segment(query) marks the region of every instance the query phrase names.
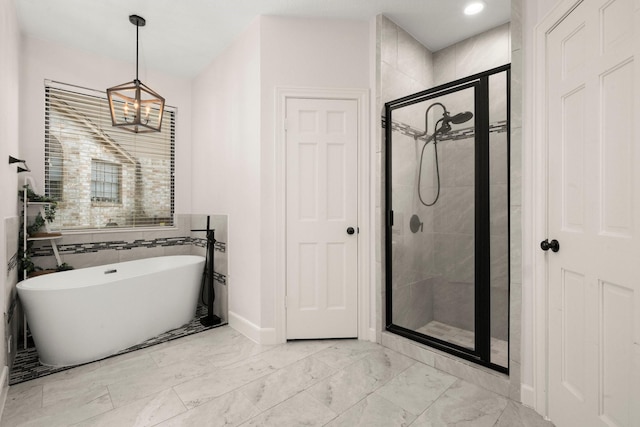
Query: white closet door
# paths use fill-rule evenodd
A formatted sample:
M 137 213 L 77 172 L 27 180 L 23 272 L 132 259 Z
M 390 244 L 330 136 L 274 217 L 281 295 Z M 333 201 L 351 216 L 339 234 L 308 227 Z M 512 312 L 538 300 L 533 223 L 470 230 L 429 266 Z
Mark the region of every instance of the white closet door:
M 287 320 L 287 339 L 357 337 L 357 166 L 357 102 L 353 100 L 307 99 L 288 99 L 286 105 L 286 200 Z

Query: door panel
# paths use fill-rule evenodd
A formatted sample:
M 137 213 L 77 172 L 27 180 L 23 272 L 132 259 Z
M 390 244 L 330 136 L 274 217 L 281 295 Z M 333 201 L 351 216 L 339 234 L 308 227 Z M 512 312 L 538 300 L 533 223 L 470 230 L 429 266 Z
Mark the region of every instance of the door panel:
M 562 373 L 562 385 L 579 400 L 584 401 L 586 381 L 585 357 L 586 352 L 584 327 L 586 319 L 585 306 L 585 278 L 583 274 L 570 271 L 562 270 L 562 307 L 563 317 L 560 325 L 563 345 L 561 353 Z
M 562 113 L 563 126 L 562 145 L 562 189 L 565 200 L 562 213 L 562 223 L 564 231 L 571 231 L 579 233 L 584 231 L 584 207 L 585 187 L 584 142 L 585 138 L 584 131 L 586 114 L 584 110 L 585 96 L 585 87 L 580 87 L 563 98 Z
M 629 321 L 633 316 L 633 290 L 626 287 L 600 281 L 599 285 L 601 298 L 600 324 L 602 328 L 599 341 L 602 356 L 600 370 L 602 377 L 601 391 L 599 395 L 599 403 L 602 413 L 602 419 L 611 425 L 628 426 L 638 425 L 636 420 L 634 424 L 631 419 L 630 405 L 638 405 L 638 401 L 631 401 L 632 389 L 633 355 L 633 324 Z
M 633 166 L 640 164 L 637 117 L 640 112 L 640 75 L 635 60 L 638 55 L 640 14 L 633 0 L 585 0 L 547 35 L 549 186 L 549 240 L 556 239 L 561 243 L 559 253 L 548 252 L 549 292 L 549 416 L 557 426 L 640 426 L 638 381 L 640 372 L 639 330 L 640 322 L 640 222 L 637 211 L 640 201 L 640 179 Z
M 615 235 L 619 237 L 631 237 L 632 197 L 633 179 L 631 158 L 633 141 L 631 123 L 635 120 L 631 114 L 634 110 L 633 105 L 633 92 L 629 90 L 633 85 L 633 62 L 629 61 L 619 66 L 603 75 L 601 84 L 602 116 L 602 136 L 600 140 L 601 164 L 602 175 L 601 180 L 603 210 L 602 211 L 601 231 L 606 234 Z
M 357 232 L 357 133 L 357 102 L 349 100 L 304 99 L 288 99 L 286 104 L 287 114 L 286 148 L 287 202 L 287 339 L 310 338 L 357 337 Z M 347 227 L 355 229 L 353 234 L 347 234 Z

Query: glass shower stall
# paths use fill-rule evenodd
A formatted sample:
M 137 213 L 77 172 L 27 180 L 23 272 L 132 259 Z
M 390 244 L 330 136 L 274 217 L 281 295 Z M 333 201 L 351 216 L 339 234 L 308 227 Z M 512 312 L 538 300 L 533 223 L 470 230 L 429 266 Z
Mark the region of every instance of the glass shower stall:
M 386 103 L 383 123 L 385 128 L 385 209 L 386 329 L 392 332 L 508 374 L 509 300 L 509 110 L 510 65 L 500 67 Z

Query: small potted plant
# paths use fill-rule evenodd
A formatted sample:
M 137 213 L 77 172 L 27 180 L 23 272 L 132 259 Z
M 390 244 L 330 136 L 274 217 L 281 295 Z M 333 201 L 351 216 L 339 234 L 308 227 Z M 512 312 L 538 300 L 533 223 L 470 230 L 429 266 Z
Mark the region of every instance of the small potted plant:
M 46 237 L 59 236 L 62 234 L 56 232 L 42 231 L 42 229 L 46 224 L 46 222 L 51 223 L 55 220 L 57 202 L 49 197 L 43 196 L 36 193 L 32 190 L 28 184 L 23 187 L 26 189 L 27 201 L 30 202 L 38 202 L 47 203 L 44 207 L 44 219 L 40 211 L 37 215 L 33 223 L 27 226 L 27 233 L 29 237 Z M 20 192 L 20 196 L 24 197 L 24 193 Z
M 46 229 L 46 224 L 54 221 L 56 212 L 57 202 L 51 198 L 37 194 L 27 185 L 24 186 L 28 202 L 37 202 L 46 203 L 43 208 L 44 218 L 41 212 L 38 212 L 33 222 L 26 227 L 27 236 L 31 238 L 48 237 L 54 237 L 62 235 L 58 232 L 51 232 Z M 74 268 L 66 263 L 59 264 L 55 269 L 43 269 L 35 265 L 30 257 L 30 253 L 33 246 L 33 241 L 27 241 L 27 247 L 20 254 L 21 265 L 26 277 L 33 277 L 45 274 L 61 271 L 70 270 Z M 24 192 L 20 191 L 19 194 L 22 200 L 24 197 Z M 21 230 L 21 240 L 22 238 L 22 228 Z

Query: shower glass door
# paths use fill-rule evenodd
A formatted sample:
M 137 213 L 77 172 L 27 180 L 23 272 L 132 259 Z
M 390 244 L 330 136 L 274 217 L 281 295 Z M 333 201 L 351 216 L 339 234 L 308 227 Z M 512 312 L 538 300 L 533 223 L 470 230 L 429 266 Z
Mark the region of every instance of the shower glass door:
M 508 367 L 506 361 L 495 357 L 497 330 L 505 345 L 508 326 L 508 291 L 506 282 L 508 267 L 508 177 L 507 97 L 506 88 L 507 68 L 499 72 L 474 76 L 387 103 L 385 116 L 386 140 L 385 186 L 386 210 L 386 321 L 388 330 L 502 371 Z M 504 292 L 496 291 L 491 284 L 504 283 Z M 491 130 L 499 127 L 502 123 L 502 136 Z

